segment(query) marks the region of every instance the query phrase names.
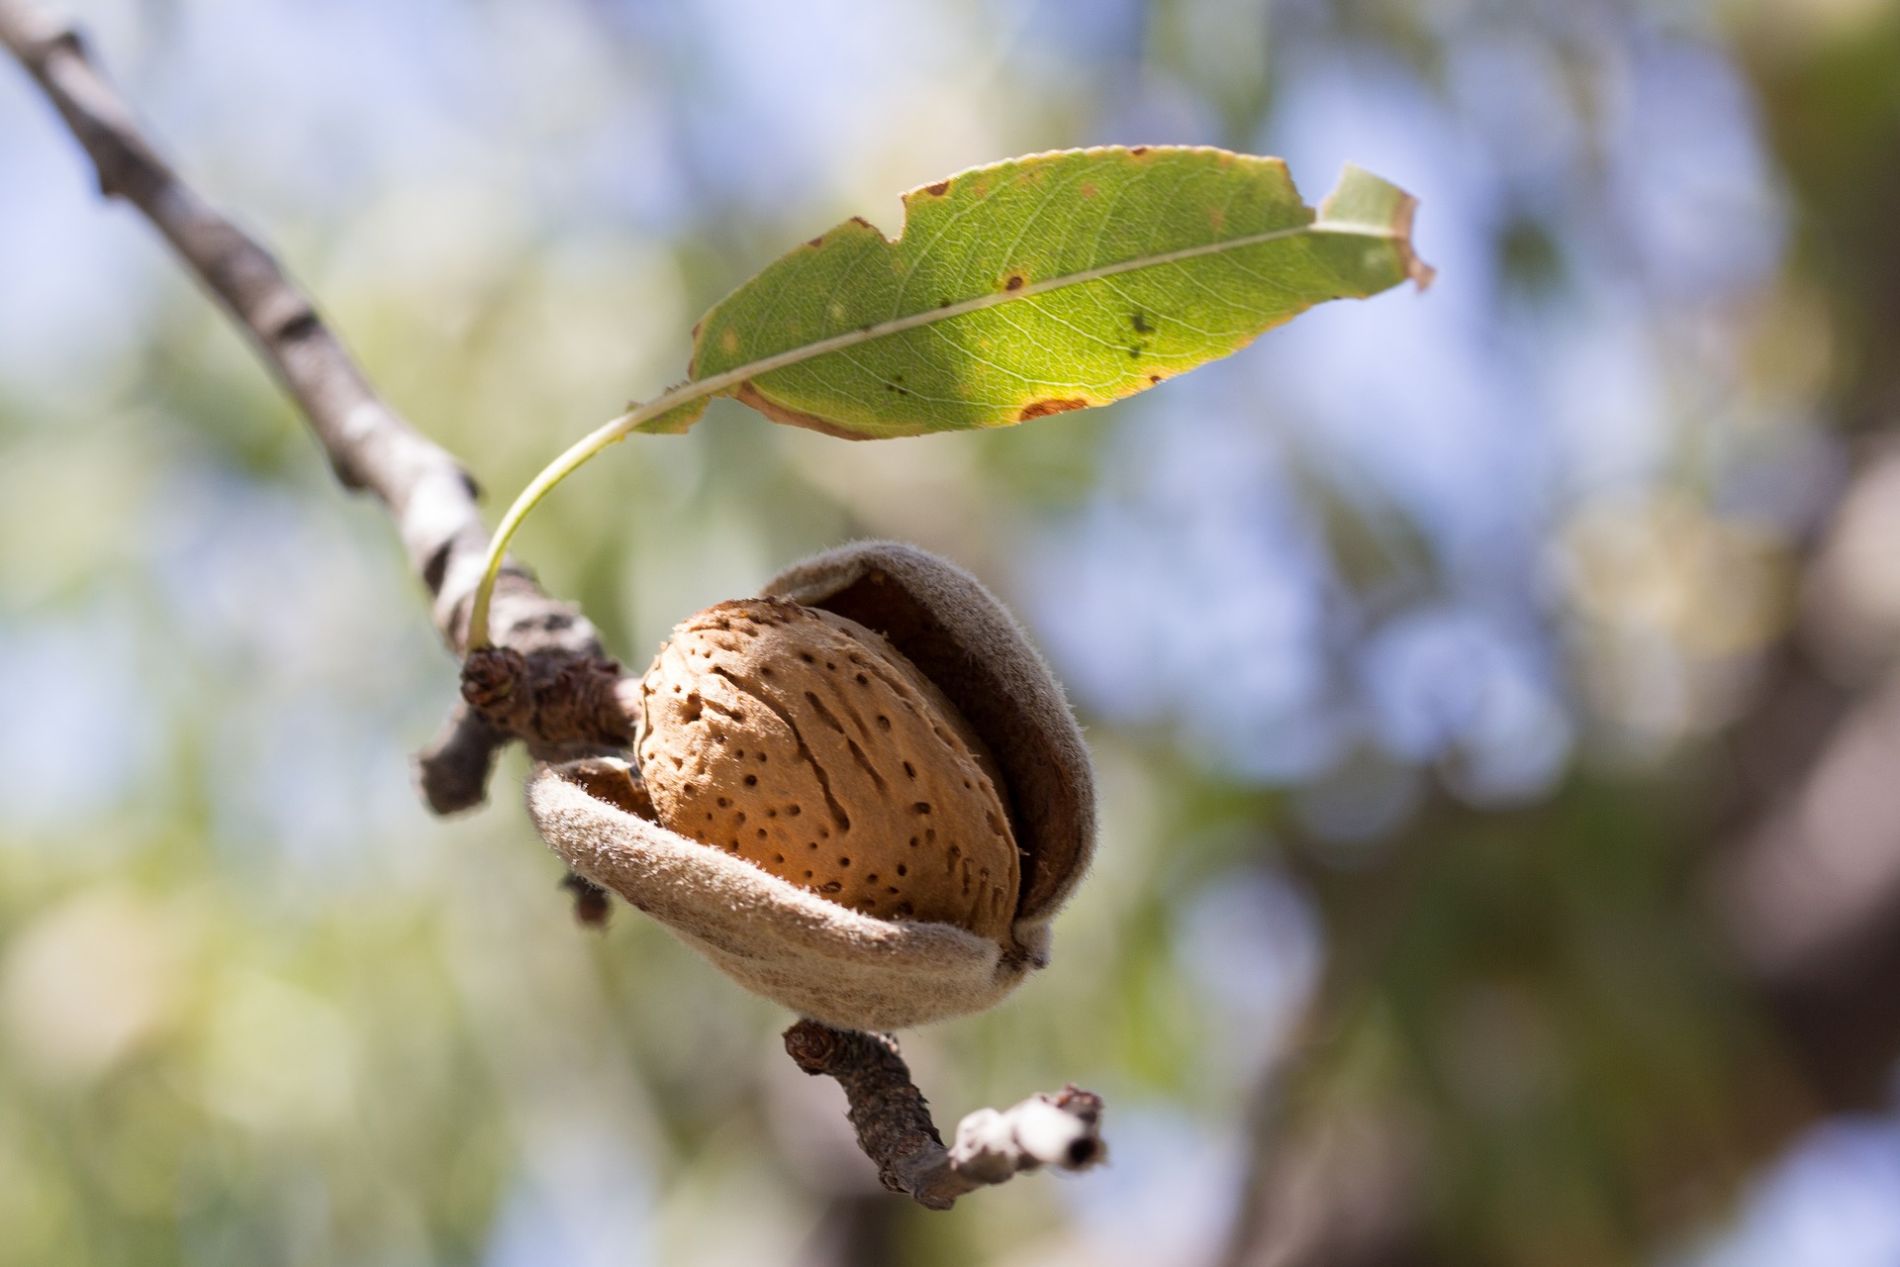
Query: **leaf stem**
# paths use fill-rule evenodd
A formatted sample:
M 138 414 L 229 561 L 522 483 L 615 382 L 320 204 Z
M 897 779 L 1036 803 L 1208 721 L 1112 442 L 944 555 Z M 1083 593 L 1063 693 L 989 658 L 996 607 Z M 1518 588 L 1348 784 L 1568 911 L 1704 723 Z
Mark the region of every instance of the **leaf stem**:
M 492 538 L 484 562 L 484 570 L 473 599 L 465 654 L 489 646 L 488 618 L 493 590 L 502 566 L 507 545 L 529 512 L 563 479 L 603 449 L 623 438 L 628 433 L 620 418 L 586 435 L 539 472 L 517 497 L 504 516 Z
M 493 590 L 499 576 L 509 542 L 532 509 L 563 480 L 604 449 L 625 438 L 645 422 L 682 405 L 718 392 L 740 376 L 727 374 L 681 384 L 603 424 L 567 449 L 538 473 L 513 502 L 496 529 L 484 561 L 483 574 L 474 595 L 464 655 L 490 644 L 489 617 Z
M 673 387 L 652 400 L 632 408 L 582 438 L 538 473 L 516 498 L 497 527 L 484 562 L 484 571 L 474 596 L 464 654 L 489 646 L 489 614 L 493 590 L 504 562 L 506 548 L 528 513 L 557 485 L 601 451 L 637 430 L 642 424 L 682 406 L 729 391 L 749 377 L 795 363 L 821 353 L 862 341 L 865 333 L 854 331 Z M 890 322 L 886 325 L 904 329 L 904 322 Z M 874 328 L 873 335 L 887 331 Z

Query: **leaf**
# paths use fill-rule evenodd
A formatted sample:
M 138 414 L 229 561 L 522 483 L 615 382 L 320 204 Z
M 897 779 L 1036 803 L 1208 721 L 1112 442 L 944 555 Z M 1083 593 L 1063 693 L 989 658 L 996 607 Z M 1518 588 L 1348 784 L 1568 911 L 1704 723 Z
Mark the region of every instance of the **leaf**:
M 906 194 L 904 232 L 893 241 L 856 217 L 780 259 L 713 308 L 695 328 L 690 380 L 596 428 L 539 472 L 508 509 L 490 544 L 470 611 L 468 647 L 487 645 L 489 604 L 507 544 L 532 508 L 574 470 L 631 433 L 679 433 L 693 426 L 712 396 L 731 395 L 776 420 L 855 440 L 1009 425 L 1038 416 L 1112 402 L 1239 349 L 1261 333 L 1326 299 L 1369 296 L 1409 278 L 1422 288 L 1432 276 L 1409 242 L 1414 198 L 1352 165 L 1316 212 L 1302 203 L 1281 161 L 1204 148 L 1136 147 L 1055 152 L 974 169 Z
M 1409 243 L 1415 199 L 1376 176 L 1351 166 L 1316 212 L 1302 203 L 1281 161 L 1204 148 L 1140 147 L 1054 152 L 975 169 L 905 195 L 905 231 L 894 241 L 857 217 L 792 251 L 715 306 L 696 328 L 690 382 L 669 395 L 690 397 L 632 428 L 649 433 L 685 431 L 713 395 L 731 395 L 776 420 L 858 440 L 1007 425 L 1047 414 L 1113 402 L 1241 348 L 1261 333 L 1328 299 L 1369 296 L 1410 278 L 1423 288 L 1432 276 Z

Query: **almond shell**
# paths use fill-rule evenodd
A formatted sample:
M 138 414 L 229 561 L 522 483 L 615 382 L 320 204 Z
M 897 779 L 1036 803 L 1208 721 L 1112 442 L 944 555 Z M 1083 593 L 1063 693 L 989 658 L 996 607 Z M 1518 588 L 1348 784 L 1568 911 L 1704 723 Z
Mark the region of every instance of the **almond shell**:
M 849 545 L 795 565 L 768 583 L 761 593 L 837 613 L 881 633 L 954 703 L 996 758 L 1022 859 L 1022 887 L 1008 938 L 993 940 L 949 924 L 875 917 L 840 906 L 743 861 L 655 824 L 637 775 L 623 760 L 599 758 L 537 768 L 526 789 L 529 811 L 543 837 L 571 868 L 658 919 L 744 987 L 833 1027 L 886 1031 L 984 1010 L 1004 998 L 1028 972 L 1049 962 L 1049 922 L 1087 870 L 1096 834 L 1093 777 L 1080 733 L 1055 678 L 1005 607 L 968 573 L 917 547 L 888 541 Z

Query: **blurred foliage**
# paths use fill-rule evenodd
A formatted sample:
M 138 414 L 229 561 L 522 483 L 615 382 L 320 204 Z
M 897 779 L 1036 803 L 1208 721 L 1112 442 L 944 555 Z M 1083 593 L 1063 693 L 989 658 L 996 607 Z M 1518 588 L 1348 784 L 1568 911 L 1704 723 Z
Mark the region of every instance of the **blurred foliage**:
M 1708 913 L 1697 867 L 1756 788 L 1724 745 L 1758 710 L 1800 606 L 1810 547 L 1869 436 L 1900 409 L 1900 255 L 1887 228 L 1900 186 L 1900 8 L 1887 1 L 1595 5 L 1224 0 L 783 6 L 764 1 L 81 4 L 109 65 L 187 173 L 282 248 L 392 400 L 506 497 L 571 438 L 680 375 L 692 317 L 785 246 L 856 213 L 893 228 L 896 192 L 1002 155 L 1101 142 L 1207 143 L 1284 156 L 1311 181 L 1356 160 L 1420 195 L 1419 248 L 1442 272 L 1425 298 L 1329 306 L 1238 357 L 1119 406 L 998 433 L 851 446 L 717 406 L 690 437 L 627 444 L 573 479 L 524 529 L 518 549 L 637 666 L 675 620 L 809 552 L 861 534 L 902 536 L 956 557 L 1014 601 L 1076 694 L 1107 796 L 1099 866 L 1057 928 L 1055 965 L 994 1014 L 905 1037 L 916 1072 L 943 1118 L 1074 1078 L 1108 1096 L 1114 1166 L 1075 1181 L 1024 1180 L 935 1216 L 877 1197 L 830 1085 L 798 1076 L 777 1047 L 786 1016 L 740 993 L 627 909 L 603 936 L 578 929 L 503 769 L 488 811 L 438 824 L 411 793 L 406 763 L 446 713 L 455 679 L 378 512 L 341 496 L 273 384 L 130 216 L 95 205 L 78 154 L 20 75 L 0 80 L 0 1034 L 0 1264 L 830 1262 L 851 1242 L 914 1263 L 1187 1263 L 1217 1256 L 1268 1168 L 1314 1124 L 1383 1116 L 1402 1134 L 1431 1262 L 1888 1263 L 1899 1258 L 1892 1109 L 1799 1132 L 1822 1107 Z

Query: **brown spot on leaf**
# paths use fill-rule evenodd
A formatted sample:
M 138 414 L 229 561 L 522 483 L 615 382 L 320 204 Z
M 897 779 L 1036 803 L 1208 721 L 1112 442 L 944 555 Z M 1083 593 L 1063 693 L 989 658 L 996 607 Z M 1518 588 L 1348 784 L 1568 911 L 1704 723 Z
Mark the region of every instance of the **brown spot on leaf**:
M 1163 381 L 1162 376 L 1158 374 L 1151 373 L 1148 376 L 1149 385 L 1156 385 Z
M 1133 157 L 1141 157 L 1149 153 L 1150 147 L 1145 145 L 1132 147 L 1129 152 Z
M 944 196 L 948 192 L 951 182 L 945 179 L 924 187 L 923 192 L 933 196 Z
M 1005 290 L 1014 291 L 1020 289 L 1024 284 L 1025 280 L 1023 276 L 1019 274 L 1011 274 L 1007 279 L 1005 283 Z
M 869 221 L 863 217 L 854 215 L 851 219 L 850 222 L 862 228 L 869 229 L 874 228 Z
M 1080 397 L 1066 399 L 1047 399 L 1030 403 L 1021 409 L 1018 416 L 1018 421 L 1024 421 L 1053 414 L 1085 408 L 1088 402 Z
M 729 326 L 721 332 L 720 341 L 721 350 L 729 354 L 735 354 L 739 351 L 740 341 L 736 331 L 733 327 Z
M 734 398 L 754 409 L 773 421 L 811 430 L 842 439 L 861 440 L 869 438 L 865 434 L 848 430 L 827 419 L 784 406 L 764 396 L 749 379 L 734 394 Z
M 1218 231 L 1224 228 L 1225 220 L 1225 211 L 1218 207 L 1210 207 L 1207 212 L 1207 219 L 1211 229 Z
M 1098 188 L 1094 182 L 1084 182 L 1079 189 L 1079 195 L 1084 199 L 1092 199 L 1098 195 Z
M 813 248 L 821 247 L 825 239 L 822 234 L 809 240 L 807 245 Z

